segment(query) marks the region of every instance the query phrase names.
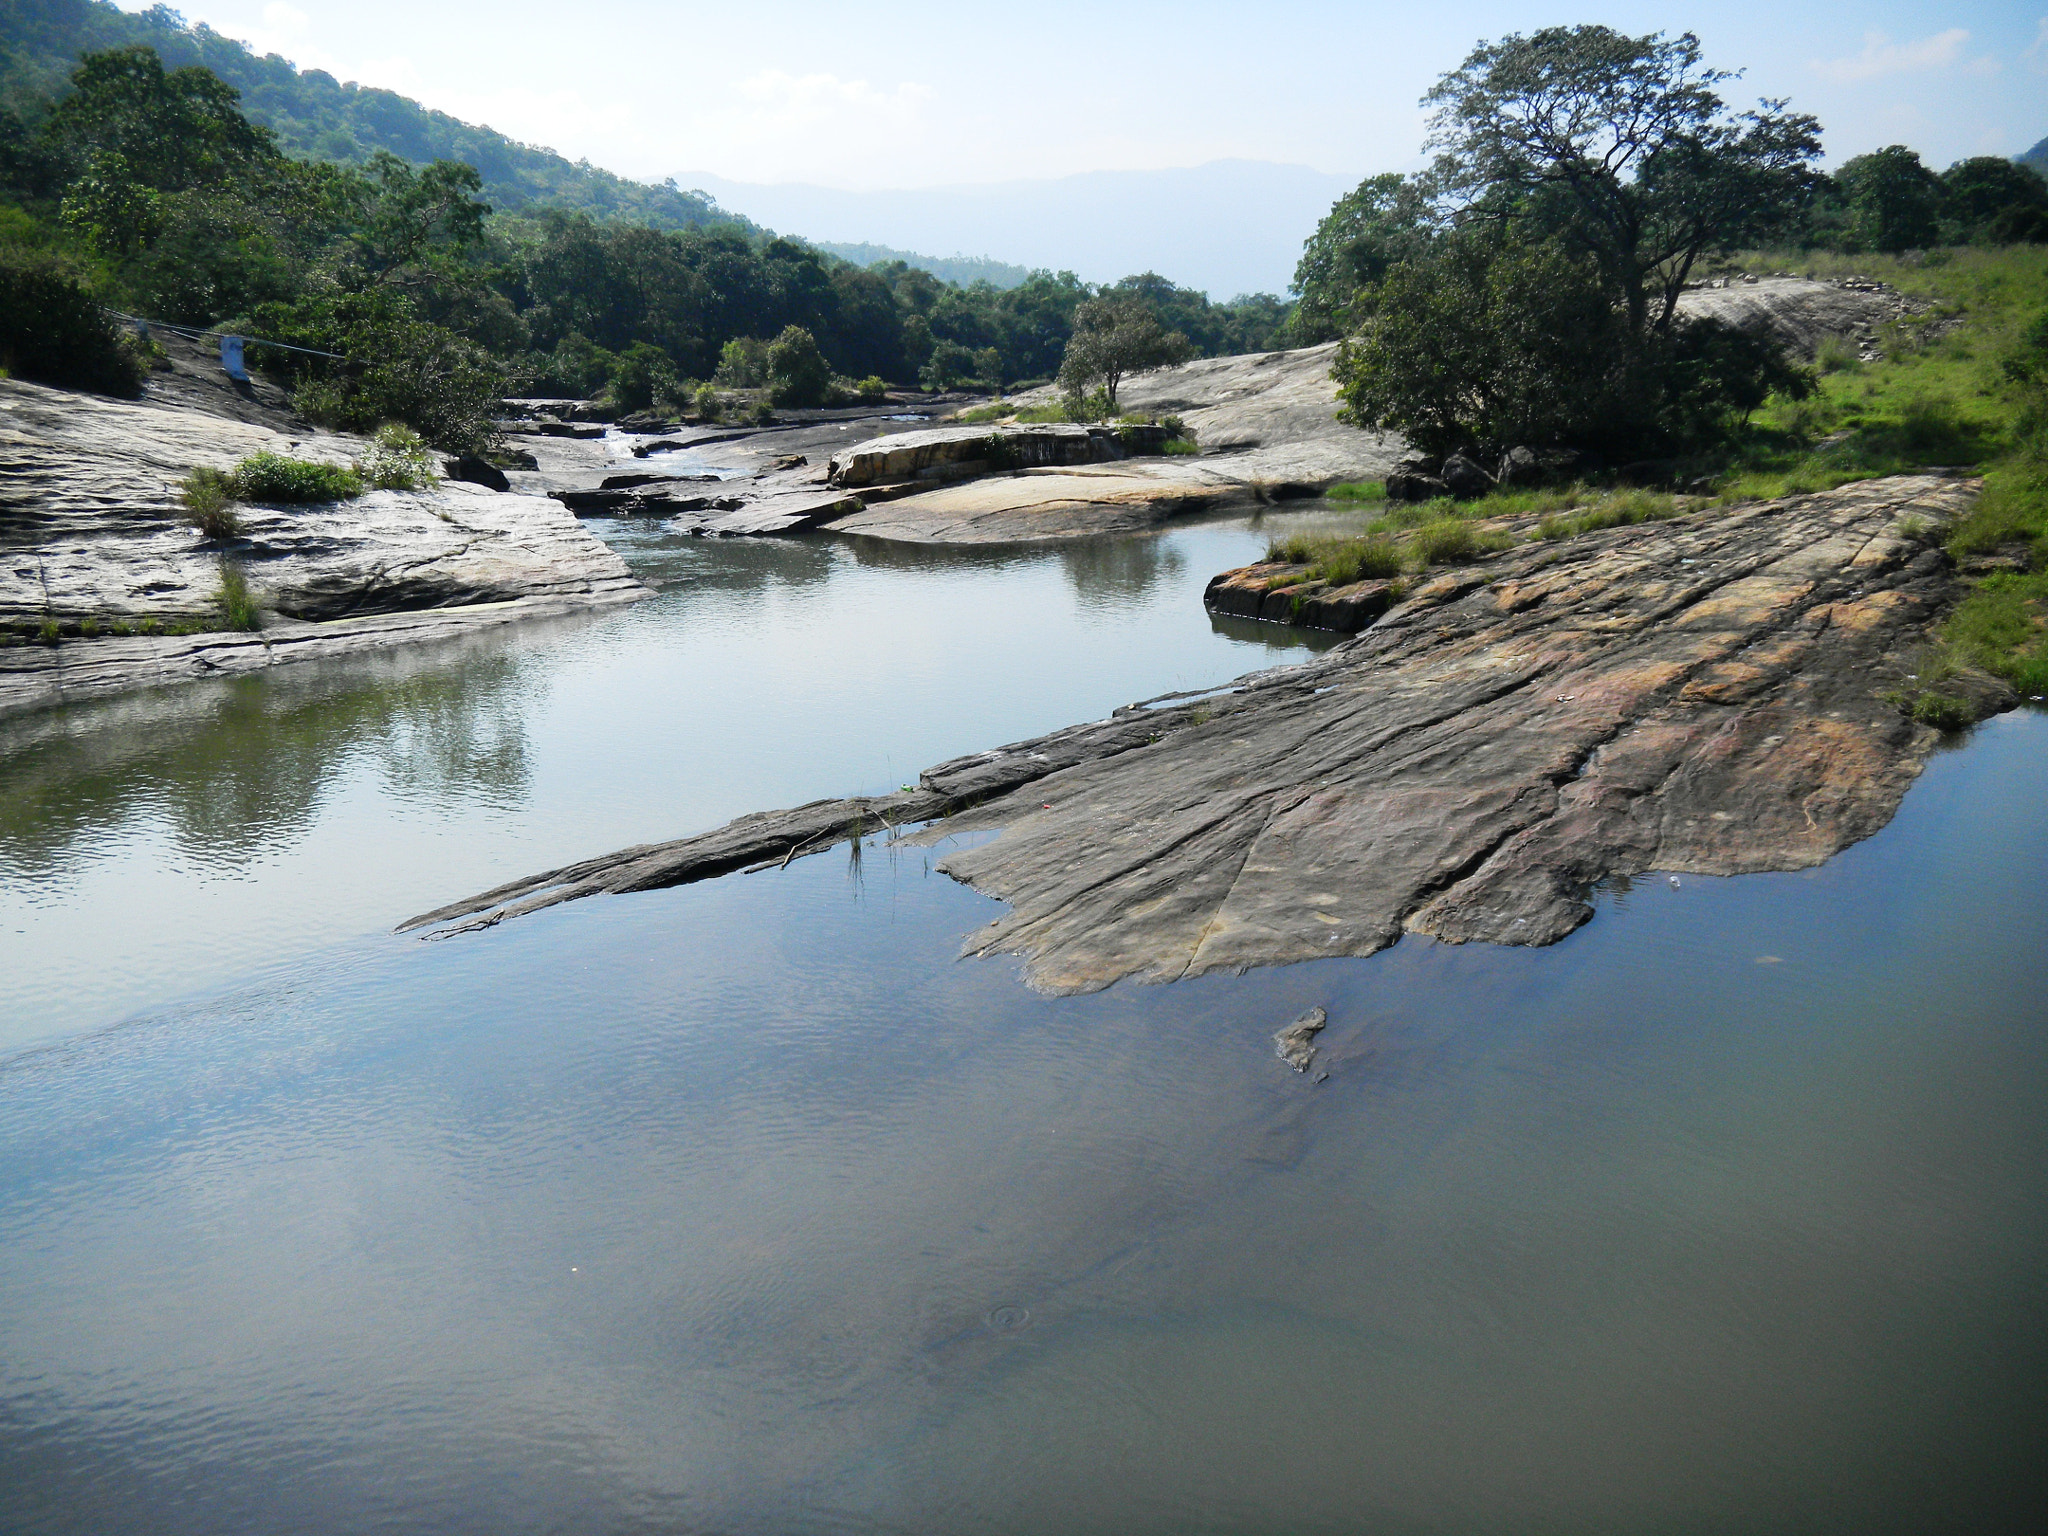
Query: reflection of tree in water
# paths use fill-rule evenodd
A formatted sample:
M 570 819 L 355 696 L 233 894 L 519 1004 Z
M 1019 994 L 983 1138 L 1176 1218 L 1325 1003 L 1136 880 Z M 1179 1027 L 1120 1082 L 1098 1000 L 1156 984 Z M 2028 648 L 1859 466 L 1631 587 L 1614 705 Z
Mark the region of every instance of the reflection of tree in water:
M 1162 581 L 1179 578 L 1185 568 L 1185 557 L 1178 546 L 1156 537 L 1143 536 L 1090 540 L 1061 546 L 1059 554 L 1075 593 L 1084 602 L 1105 599 L 1129 599 L 1143 596 Z
M 1174 543 L 1150 534 L 1113 536 L 1061 542 L 1056 545 L 1032 544 L 983 545 L 961 544 L 923 544 L 866 538 L 851 539 L 842 546 L 864 567 L 895 570 L 990 570 L 1057 560 L 1082 602 L 1105 599 L 1124 600 L 1145 596 L 1162 581 L 1180 577 L 1185 572 L 1186 556 Z
M 57 874 L 82 843 L 105 837 L 126 822 L 152 815 L 163 817 L 180 852 L 204 864 L 236 868 L 277 851 L 307 830 L 327 789 L 357 754 L 369 754 L 397 797 L 428 804 L 457 801 L 518 804 L 530 781 L 523 716 L 529 682 L 510 688 L 520 671 L 517 657 L 500 651 L 450 665 L 444 650 L 437 665 L 420 655 L 376 659 L 377 680 L 365 683 L 360 665 L 316 678 L 299 669 L 123 699 L 81 711 L 70 731 L 44 734 L 0 758 L 0 868 L 13 875 Z
M 602 526 L 595 518 L 585 525 L 596 529 L 639 578 L 658 589 L 684 587 L 701 591 L 744 591 L 777 582 L 799 588 L 819 585 L 829 579 L 835 566 L 835 552 L 845 546 L 830 535 L 726 539 L 685 535 L 664 524 L 631 523 L 621 527 Z

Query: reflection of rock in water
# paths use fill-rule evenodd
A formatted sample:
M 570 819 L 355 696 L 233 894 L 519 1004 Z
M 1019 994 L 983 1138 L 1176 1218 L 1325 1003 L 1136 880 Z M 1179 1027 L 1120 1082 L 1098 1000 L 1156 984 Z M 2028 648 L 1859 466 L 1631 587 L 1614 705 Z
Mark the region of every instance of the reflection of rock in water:
M 131 817 L 161 815 L 183 853 L 212 865 L 238 866 L 277 852 L 308 827 L 328 786 L 356 752 L 371 754 L 391 788 L 416 801 L 482 800 L 509 805 L 523 801 L 531 779 L 521 705 L 507 694 L 520 668 L 494 641 L 468 663 L 451 666 L 445 647 L 428 647 L 322 668 L 306 668 L 127 698 L 22 722 L 0 735 L 0 849 L 13 871 L 49 874 L 84 836 L 101 836 Z

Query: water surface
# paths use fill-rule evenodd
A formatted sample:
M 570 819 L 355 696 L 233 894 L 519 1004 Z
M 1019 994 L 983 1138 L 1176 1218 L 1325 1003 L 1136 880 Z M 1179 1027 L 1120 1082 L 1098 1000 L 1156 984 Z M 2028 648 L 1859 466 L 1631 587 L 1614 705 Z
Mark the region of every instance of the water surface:
M 1261 535 L 1230 524 L 1068 553 L 892 556 L 822 544 L 695 546 L 625 534 L 668 586 L 658 604 L 461 653 L 173 697 L 66 717 L 7 756 L 6 891 L 35 938 L 9 969 L 7 1018 L 41 1007 L 42 1045 L 0 1060 L 0 1530 L 34 1532 L 1987 1531 L 2040 1515 L 2048 1304 L 2043 983 L 2048 977 L 2048 715 L 2007 716 L 1935 759 L 1891 826 L 1816 872 L 1616 886 L 1587 929 L 1540 952 L 1404 942 L 1384 954 L 1058 1000 L 1029 993 L 1014 961 L 954 958 L 996 906 L 882 844 L 679 890 L 580 902 L 444 944 L 388 937 L 389 916 L 550 862 L 813 795 L 883 787 L 928 761 L 1301 653 L 1211 629 L 1192 597 Z M 1329 1081 L 1313 1084 L 1275 1059 L 1270 1033 L 1311 1003 L 1327 1006 Z

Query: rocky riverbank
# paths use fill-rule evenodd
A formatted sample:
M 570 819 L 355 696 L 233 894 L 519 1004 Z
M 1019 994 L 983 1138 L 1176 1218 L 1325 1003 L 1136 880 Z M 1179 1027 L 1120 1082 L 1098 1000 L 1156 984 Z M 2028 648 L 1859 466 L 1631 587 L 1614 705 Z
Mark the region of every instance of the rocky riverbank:
M 367 443 L 300 423 L 277 401 L 220 387 L 209 396 L 185 369 L 135 403 L 0 379 L 0 635 L 0 712 L 139 686 L 460 633 L 530 615 L 631 601 L 649 593 L 621 560 L 554 499 L 450 480 L 424 491 L 378 491 L 343 503 L 242 507 L 240 536 L 210 540 L 190 524 L 178 499 L 179 483 L 197 465 L 224 469 L 262 450 L 343 465 L 364 455 Z M 243 576 L 265 622 L 257 634 L 218 633 L 224 562 Z
M 1409 930 L 1452 941 L 1550 944 L 1588 919 L 1593 888 L 1615 876 L 1728 874 L 1809 867 L 1885 825 L 1940 736 L 1900 712 L 1931 628 L 1961 592 L 1939 534 L 1976 496 L 1974 480 L 1919 474 L 1519 547 L 1425 581 L 1353 639 L 1309 662 L 1252 675 L 1212 694 L 1133 705 L 1104 720 L 931 768 L 914 789 L 751 816 L 701 836 L 634 848 L 537 875 L 421 915 L 406 925 L 448 935 L 587 895 L 651 890 L 747 868 L 767 870 L 859 835 L 927 823 L 912 840 L 939 846 L 960 832 L 1000 831 L 995 840 L 946 856 L 940 869 L 1010 904 L 1011 912 L 967 939 L 969 954 L 1021 953 L 1033 985 L 1058 993 L 1381 949 Z M 1984 714 L 2012 702 L 2002 684 L 1980 677 L 1952 682 Z

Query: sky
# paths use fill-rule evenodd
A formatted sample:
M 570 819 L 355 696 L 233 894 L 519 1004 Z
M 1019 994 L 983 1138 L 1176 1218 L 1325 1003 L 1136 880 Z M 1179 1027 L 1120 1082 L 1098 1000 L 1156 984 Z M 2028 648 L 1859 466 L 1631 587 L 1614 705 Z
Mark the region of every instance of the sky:
M 389 87 L 456 116 L 641 180 L 706 173 L 744 182 L 802 182 L 850 190 L 924 187 L 1199 164 L 1229 158 L 1286 162 L 1353 177 L 1421 165 L 1422 93 L 1478 41 L 1564 22 L 1597 21 L 1634 33 L 1696 31 L 1713 66 L 1746 71 L 1729 98 L 1785 97 L 1823 122 L 1830 161 L 1900 141 L 1938 167 L 1972 154 L 2017 154 L 2048 134 L 2048 2 L 1919 4 L 1874 0 L 1739 0 L 1562 6 L 1507 3 L 1171 3 L 960 5 L 587 0 L 567 8 L 555 0 L 183 0 L 186 18 L 342 79 Z

